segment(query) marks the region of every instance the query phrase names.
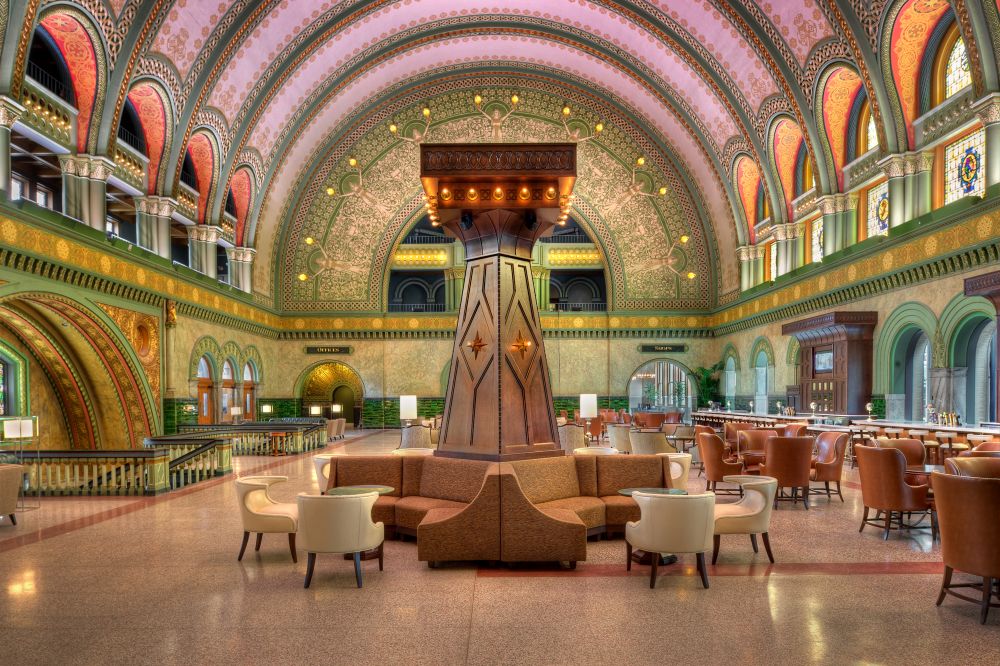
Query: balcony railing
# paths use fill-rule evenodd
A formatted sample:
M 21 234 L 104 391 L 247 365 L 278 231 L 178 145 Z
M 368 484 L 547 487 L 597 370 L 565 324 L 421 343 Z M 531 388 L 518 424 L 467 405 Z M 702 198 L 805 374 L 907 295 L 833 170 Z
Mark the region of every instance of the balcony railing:
M 593 302 L 591 303 L 556 303 L 552 304 L 554 310 L 562 312 L 603 312 L 607 310 L 607 303 L 603 302 Z
M 405 245 L 418 244 L 449 244 L 455 242 L 456 239 L 447 236 L 418 232 L 410 232 L 400 243 Z
M 538 239 L 544 243 L 574 243 L 583 244 L 592 242 L 590 238 L 585 234 L 581 232 L 581 233 L 554 235 Z
M 66 102 L 72 105 L 73 101 L 68 87 L 56 77 L 44 70 L 35 63 L 29 60 L 26 67 L 26 74 L 50 91 Z
M 411 313 L 434 312 L 446 312 L 446 304 L 442 303 L 414 304 L 390 303 L 388 307 L 388 312 L 407 312 Z

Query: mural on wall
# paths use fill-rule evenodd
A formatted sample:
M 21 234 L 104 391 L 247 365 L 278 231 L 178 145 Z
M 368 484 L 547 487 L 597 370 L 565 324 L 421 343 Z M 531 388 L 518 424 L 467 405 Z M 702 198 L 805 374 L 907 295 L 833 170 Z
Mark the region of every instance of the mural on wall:
M 101 303 L 97 303 L 101 308 L 115 323 L 128 341 L 139 360 L 153 396 L 154 404 L 160 404 L 161 396 L 161 375 L 159 322 L 156 316 L 142 313 Z
M 422 204 L 417 164 L 420 149 L 414 142 L 400 140 L 421 115 L 421 108 L 406 111 L 409 116 L 395 120 L 400 129 L 395 133 L 377 125 L 328 168 L 295 234 L 299 242 L 289 242 L 281 277 L 284 307 L 294 310 L 381 310 L 383 271 L 388 255 L 404 228 L 415 221 Z M 703 227 L 683 213 L 691 203 L 625 133 L 606 122 L 600 138 L 579 145 L 575 216 L 591 233 L 607 257 L 612 278 L 614 307 L 695 307 L 708 305 L 709 280 L 681 277 L 665 265 L 649 271 L 649 265 L 680 236 L 688 235 L 687 254 L 680 259 L 686 268 L 701 277 L 712 275 Z M 515 113 L 504 119 L 502 138 L 506 142 L 562 142 L 567 140 L 561 112 L 563 99 L 534 90 L 523 94 Z M 493 142 L 494 132 L 473 103 L 474 90 L 443 94 L 426 103 L 432 111 L 434 137 L 447 137 L 448 142 Z M 355 268 L 350 280 L 342 272 L 316 271 L 316 261 L 324 259 Z M 592 127 L 602 120 L 579 112 Z M 497 98 L 511 97 L 517 90 L 496 92 Z

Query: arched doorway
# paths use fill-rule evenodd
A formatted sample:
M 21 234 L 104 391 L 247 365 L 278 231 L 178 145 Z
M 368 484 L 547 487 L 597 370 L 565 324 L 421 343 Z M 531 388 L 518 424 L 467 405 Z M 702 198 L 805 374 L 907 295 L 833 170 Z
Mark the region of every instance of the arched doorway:
M 239 404 L 236 394 L 235 370 L 233 364 L 230 360 L 226 360 L 223 364 L 222 375 L 222 380 L 220 389 L 221 413 L 221 422 L 231 422 L 233 418 L 231 412 L 231 408 Z
M 920 421 L 924 419 L 926 406 L 930 401 L 930 383 L 929 378 L 931 357 L 930 340 L 927 334 L 919 327 L 909 326 L 897 338 L 893 354 L 893 372 L 892 383 L 893 393 L 903 396 L 904 419 Z
M 634 411 L 678 411 L 685 415 L 689 414 L 696 406 L 697 390 L 691 375 L 685 367 L 669 359 L 655 359 L 647 362 L 634 371 L 627 385 L 627 393 L 629 400 L 629 410 Z
M 354 415 L 354 410 L 357 400 L 354 392 L 348 385 L 342 385 L 334 389 L 332 397 L 333 415 L 337 417 L 345 417 L 353 423 Z
M 978 315 L 967 318 L 959 327 L 955 334 L 952 352 L 952 362 L 955 378 L 953 395 L 954 401 L 954 408 L 963 418 L 963 423 L 974 426 L 982 421 L 996 421 L 995 381 L 996 373 L 995 340 L 997 326 L 994 318 Z
M 256 393 L 257 375 L 256 370 L 251 362 L 247 362 L 244 366 L 243 371 L 243 405 L 242 407 L 245 420 L 256 420 Z
M 769 366 L 769 358 L 767 352 L 762 349 L 757 354 L 754 360 L 754 413 L 761 414 L 767 414 L 768 410 L 768 400 L 769 390 L 772 378 Z
M 342 404 L 342 416 L 355 426 L 361 423 L 364 394 L 364 386 L 358 373 L 345 363 L 338 361 L 326 361 L 312 366 L 304 371 L 297 382 L 297 392 L 302 402 L 302 414 L 308 415 L 312 407 L 319 406 L 324 416 L 331 417 L 333 413 L 331 408 L 333 404 Z M 338 393 L 341 388 L 348 389 Z
M 214 413 L 215 415 L 214 386 L 212 368 L 208 358 L 203 356 L 199 360 L 198 364 L 197 377 L 198 424 L 212 424 L 215 420 Z

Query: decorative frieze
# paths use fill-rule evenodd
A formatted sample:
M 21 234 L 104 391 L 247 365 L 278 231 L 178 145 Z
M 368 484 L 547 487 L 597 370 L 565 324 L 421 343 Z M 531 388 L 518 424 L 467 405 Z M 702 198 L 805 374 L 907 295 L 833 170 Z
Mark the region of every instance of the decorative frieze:
M 172 216 L 177 206 L 177 202 L 168 197 L 154 196 L 150 196 L 134 197 L 134 201 L 137 212 L 147 214 L 152 216 L 168 218 Z
M 18 121 L 25 110 L 23 106 L 14 100 L 6 96 L 0 96 L 0 126 L 5 127 L 9 129 L 14 123 Z
M 907 156 L 904 154 L 893 154 L 887 156 L 878 162 L 878 165 L 887 178 L 892 179 L 905 177 L 907 169 Z
M 256 250 L 252 248 L 242 247 L 235 247 L 231 248 L 227 248 L 227 253 L 229 261 L 231 262 L 252 263 L 255 257 Z
M 774 225 L 774 237 L 776 241 L 784 241 L 796 239 L 804 235 L 805 223 L 800 221 L 791 223 Z
M 82 155 L 59 155 L 62 173 L 70 175 L 93 180 L 106 181 L 114 171 L 115 165 L 111 160 L 105 157 L 80 154 Z
M 190 240 L 214 244 L 218 241 L 222 233 L 222 228 L 210 225 L 193 225 L 187 227 L 188 236 Z
M 975 102 L 972 107 L 973 111 L 977 114 L 983 124 L 988 126 L 1000 123 L 1000 93 L 994 92 Z
M 914 126 L 915 139 L 917 147 L 924 147 L 952 133 L 973 119 L 975 114 L 973 107 L 974 102 L 972 89 L 969 88 L 932 109 L 915 121 Z

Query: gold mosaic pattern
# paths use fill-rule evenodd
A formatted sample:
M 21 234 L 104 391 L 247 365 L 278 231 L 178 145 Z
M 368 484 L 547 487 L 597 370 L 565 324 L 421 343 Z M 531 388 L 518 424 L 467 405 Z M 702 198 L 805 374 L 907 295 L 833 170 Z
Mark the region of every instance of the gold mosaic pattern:
M 332 398 L 334 390 L 339 386 L 346 385 L 353 391 L 357 400 L 364 395 L 364 389 L 360 377 L 346 364 L 339 362 L 327 362 L 313 368 L 307 376 L 304 382 L 302 392 L 302 399 L 307 402 L 329 402 Z
M 109 316 L 129 342 L 142 367 L 153 396 L 154 404 L 160 404 L 161 393 L 160 335 L 158 317 L 102 303 L 98 303 L 102 310 Z

